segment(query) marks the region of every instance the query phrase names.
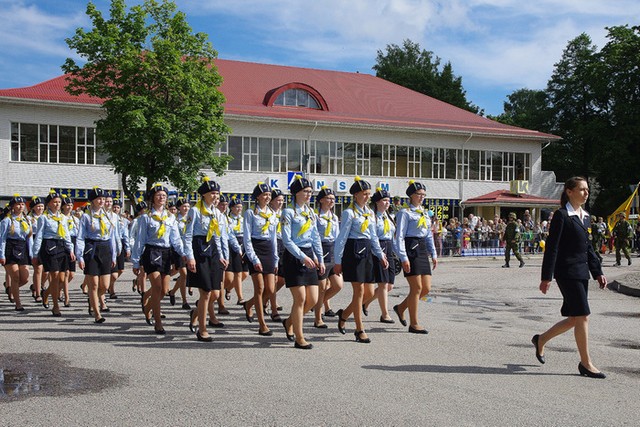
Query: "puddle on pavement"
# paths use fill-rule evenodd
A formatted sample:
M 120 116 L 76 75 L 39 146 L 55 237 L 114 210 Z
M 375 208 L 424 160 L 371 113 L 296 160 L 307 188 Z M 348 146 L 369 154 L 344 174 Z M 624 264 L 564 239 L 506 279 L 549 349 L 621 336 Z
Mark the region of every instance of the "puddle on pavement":
M 126 378 L 121 375 L 98 369 L 89 369 L 70 367 L 68 362 L 54 354 L 16 353 L 0 353 L 0 402 L 19 400 L 40 396 L 57 396 L 89 393 L 102 391 L 107 388 L 120 386 L 126 382 Z

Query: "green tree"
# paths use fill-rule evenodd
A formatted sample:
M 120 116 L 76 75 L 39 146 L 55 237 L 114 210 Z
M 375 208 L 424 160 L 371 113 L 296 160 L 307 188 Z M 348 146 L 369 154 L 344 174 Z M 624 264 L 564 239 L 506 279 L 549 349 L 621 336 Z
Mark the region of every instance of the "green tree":
M 515 91 L 511 94 L 507 96 L 507 101 L 503 103 L 504 112 L 497 116 L 486 116 L 489 118 L 510 125 L 547 133 L 551 131 L 552 114 L 550 101 L 546 91 L 523 88 Z
M 200 168 L 207 167 L 222 175 L 229 158 L 215 155 L 216 146 L 223 140 L 230 131 L 223 121 L 224 97 L 218 89 L 222 80 L 212 61 L 218 56 L 204 33 L 193 33 L 182 12 L 176 12 L 176 5 L 171 1 L 146 0 L 128 11 L 124 0 L 112 0 L 108 19 L 90 2 L 85 10 L 92 22 L 91 30 L 80 28 L 65 42 L 85 61 L 82 66 L 69 57 L 61 68 L 69 75 L 67 91 L 75 95 L 84 93 L 102 100 L 103 116 L 97 121 L 97 134 L 108 161 L 122 177 L 122 183 L 128 196 L 133 200 L 133 192 L 145 181 L 147 190 L 155 181 L 168 181 L 181 190 L 191 191 L 196 187 Z
M 447 62 L 441 69 L 441 59 L 431 51 L 421 50 L 419 44 L 406 39 L 401 47 L 395 44 L 386 45 L 386 53 L 378 49 L 376 63 L 372 68 L 376 72 L 376 76 L 413 90 L 475 113 L 482 113 L 479 108 L 466 99 L 466 92 L 463 88 L 461 77 L 455 76 L 451 63 Z

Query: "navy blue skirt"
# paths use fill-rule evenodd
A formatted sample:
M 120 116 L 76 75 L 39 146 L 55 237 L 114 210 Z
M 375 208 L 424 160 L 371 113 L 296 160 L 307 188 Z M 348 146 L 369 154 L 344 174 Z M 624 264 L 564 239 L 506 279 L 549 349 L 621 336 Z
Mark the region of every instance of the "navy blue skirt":
M 561 308 L 561 315 L 566 317 L 585 316 L 590 314 L 590 310 L 588 302 L 588 280 L 583 280 L 561 279 L 555 278 L 563 297 L 563 304 Z

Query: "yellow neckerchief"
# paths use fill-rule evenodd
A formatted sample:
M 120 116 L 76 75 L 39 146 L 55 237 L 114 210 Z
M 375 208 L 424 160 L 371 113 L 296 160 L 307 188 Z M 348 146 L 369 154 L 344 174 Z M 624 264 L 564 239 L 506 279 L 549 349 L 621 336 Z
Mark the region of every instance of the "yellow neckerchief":
M 30 220 L 32 224 L 36 224 L 38 219 L 41 215 L 40 216 L 36 216 L 33 214 L 29 214 L 28 217 Z
M 361 226 L 361 233 L 365 232 L 369 226 L 369 218 L 371 217 L 371 213 L 366 212 L 366 205 L 363 209 L 362 207 L 362 212 L 359 211 L 358 208 L 354 202 L 352 201 L 349 206 L 349 208 L 353 210 L 355 217 L 362 216 L 365 218 Z
M 324 216 L 319 214 L 320 218 L 321 218 L 327 221 L 327 225 L 325 229 L 324 236 L 325 237 L 329 237 L 331 233 L 333 214 L 330 210 Z
M 22 230 L 26 233 L 29 229 L 30 225 L 22 213 L 17 217 L 12 214 L 10 214 L 11 220 L 11 226 L 9 232 L 11 235 L 15 234 L 15 228 L 14 221 L 20 223 Z
M 272 213 L 262 212 L 259 207 L 260 206 L 256 205 L 255 212 L 257 215 L 265 219 L 265 224 L 262 226 L 261 231 L 262 234 L 267 234 L 269 226 L 270 226 L 270 218 L 273 216 L 273 211 L 267 206 L 265 206 L 265 209 L 272 212 Z
M 180 224 L 179 225 L 181 233 L 182 234 L 184 234 L 186 230 L 187 222 L 187 215 L 183 215 L 185 216 L 177 217 L 179 218 L 178 220 Z M 178 215 L 180 215 L 179 213 Z
M 390 221 L 388 215 L 387 216 L 386 212 L 382 212 L 381 215 L 383 219 L 383 235 L 387 235 L 390 231 Z
M 105 215 L 104 210 L 101 209 L 98 213 L 96 213 L 90 209 L 90 214 L 92 218 L 95 218 L 99 220 L 100 226 L 100 234 L 103 238 L 107 235 L 108 231 L 107 223 L 104 221 Z M 92 229 L 93 230 L 95 229 L 93 225 L 93 221 L 91 221 Z
M 305 223 L 302 225 L 297 235 L 299 237 L 308 231 L 311 226 L 313 222 L 313 217 L 312 213 L 310 209 L 306 204 L 300 207 L 294 202 L 294 206 L 293 208 L 296 215 L 298 214 L 298 207 L 302 210 L 299 214 L 306 219 Z
M 242 216 L 240 216 L 234 217 L 233 214 L 230 214 L 229 217 L 230 220 L 234 220 L 236 221 L 236 225 L 233 227 L 233 231 L 237 233 L 239 233 L 241 230 L 242 220 Z
M 66 217 L 67 221 L 68 228 L 70 231 L 74 228 L 75 224 L 74 221 L 73 217 L 74 218 L 72 214 L 68 215 L 66 215 L 62 214 Z
M 160 224 L 159 228 L 157 232 L 157 238 L 162 238 L 164 235 L 166 231 L 166 226 L 165 222 L 169 217 L 169 216 L 166 209 L 163 209 L 162 212 L 162 216 L 161 216 L 154 210 L 152 215 L 149 215 L 151 218 L 159 222 Z
M 211 211 L 204 203 L 202 198 L 196 204 L 196 208 L 200 213 L 202 218 L 209 216 L 210 219 L 209 224 L 207 229 L 206 242 L 210 241 L 214 234 L 217 236 L 221 235 L 219 224 L 217 219 L 212 210 L 216 208 L 213 208 L 213 206 Z M 201 220 L 202 225 L 202 219 Z
M 418 207 L 411 205 L 410 208 L 411 211 L 418 213 L 422 216 L 420 218 L 418 221 L 417 227 L 420 228 L 427 228 L 427 211 L 420 207 Z
M 65 220 L 65 216 L 60 212 L 59 211 L 55 217 L 52 212 L 48 209 L 46 214 L 48 218 L 57 222 L 58 223 L 57 230 L 57 235 L 62 239 L 66 238 L 66 230 L 64 229 L 63 222 Z

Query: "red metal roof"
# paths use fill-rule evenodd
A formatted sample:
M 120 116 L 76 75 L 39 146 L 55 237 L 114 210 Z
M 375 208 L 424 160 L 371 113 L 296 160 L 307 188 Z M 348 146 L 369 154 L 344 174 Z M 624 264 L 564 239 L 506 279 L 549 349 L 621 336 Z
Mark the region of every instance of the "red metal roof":
M 488 205 L 495 206 L 556 206 L 556 207 L 560 205 L 560 199 L 551 199 L 528 194 L 514 194 L 507 190 L 497 190 L 486 194 L 466 200 L 460 203 L 466 206 Z
M 224 79 L 221 89 L 226 98 L 225 114 L 278 119 L 291 119 L 315 122 L 359 124 L 369 126 L 384 126 L 491 134 L 530 138 L 559 139 L 556 136 L 506 125 L 488 119 L 403 87 L 368 74 L 353 73 L 216 59 L 215 63 Z M 65 75 L 29 87 L 0 90 L 0 98 L 16 98 L 71 103 L 99 104 L 100 100 L 85 95 L 73 96 L 64 91 Z M 267 106 L 264 101 L 268 92 L 290 83 L 302 83 L 315 89 L 325 99 L 328 110 L 324 111 L 295 107 Z

